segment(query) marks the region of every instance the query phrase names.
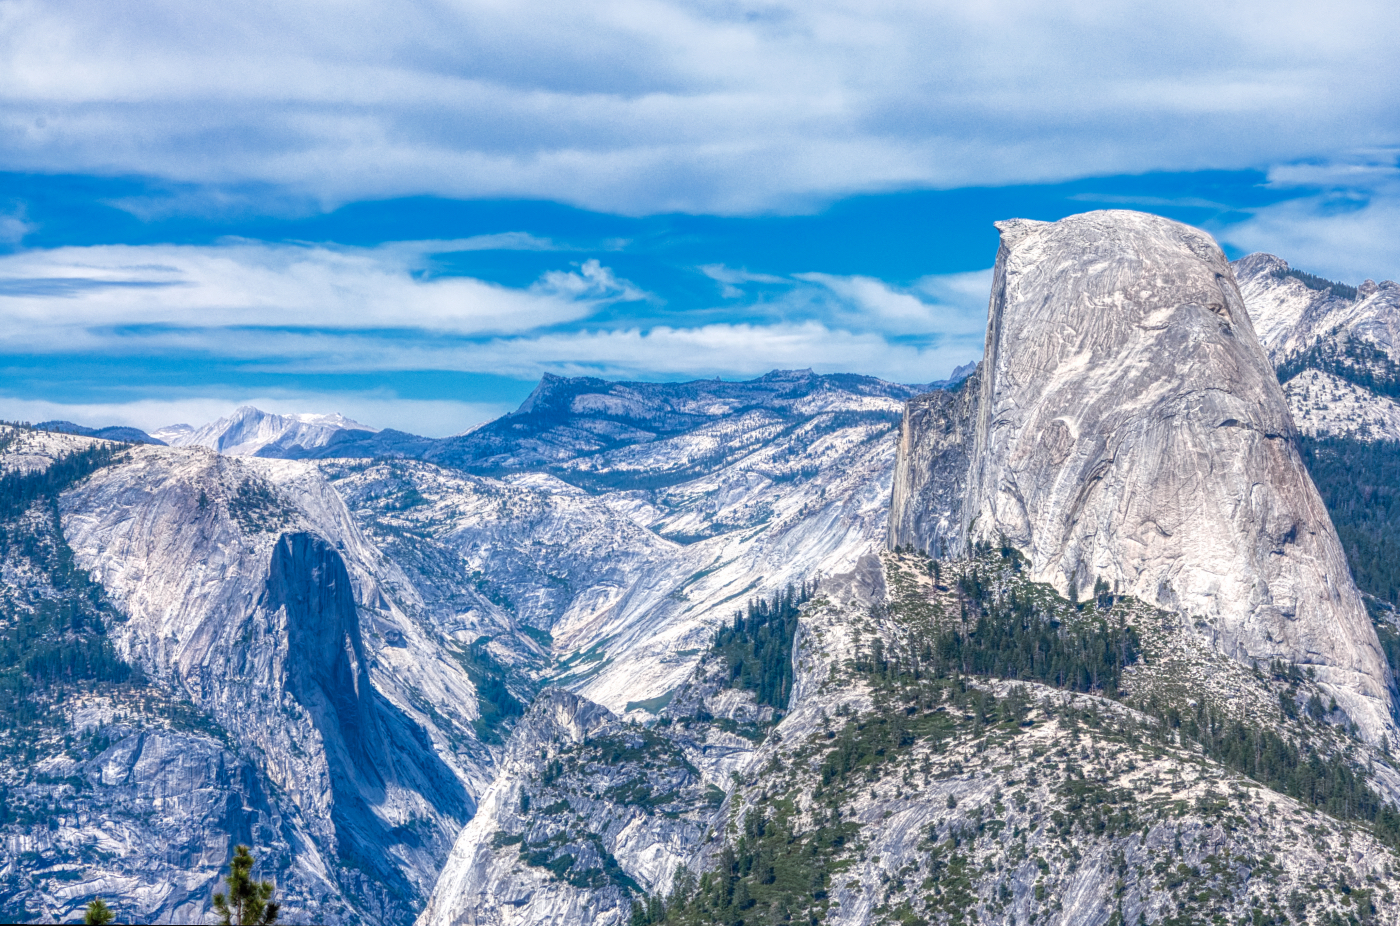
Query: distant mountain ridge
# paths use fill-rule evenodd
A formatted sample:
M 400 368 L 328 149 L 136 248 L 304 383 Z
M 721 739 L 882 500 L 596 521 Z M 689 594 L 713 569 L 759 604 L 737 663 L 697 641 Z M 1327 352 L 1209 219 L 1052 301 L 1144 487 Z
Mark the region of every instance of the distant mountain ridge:
M 376 429 L 356 422 L 338 413 L 327 414 L 299 413 L 284 415 L 266 412 L 251 406 L 240 406 L 230 415 L 196 429 L 186 424 L 171 425 L 155 431 L 153 435 L 170 446 L 202 446 L 227 455 L 287 458 L 303 455 L 325 445 L 338 434 L 349 431 L 375 433 Z
M 856 374 L 817 374 L 810 370 L 776 370 L 751 381 L 698 380 L 679 383 L 621 382 L 588 377 L 566 378 L 547 373 L 518 409 L 461 435 L 442 439 L 423 438 L 388 429 L 370 435 L 346 429 L 319 447 L 284 454 L 289 457 L 329 459 L 349 457 L 412 458 L 483 474 L 542 467 L 568 480 L 589 480 L 587 457 L 618 452 L 627 447 L 653 443 L 700 431 L 718 421 L 755 415 L 794 422 L 833 409 L 845 414 L 881 416 L 896 414 L 900 403 L 917 394 L 963 378 L 971 372 L 971 365 L 958 369 L 950 380 L 921 385 L 904 385 Z M 656 479 L 681 481 L 722 463 L 729 456 L 718 446 L 711 458 L 685 460 Z
M 56 499 L 74 562 L 104 588 L 121 615 L 108 629 L 115 652 L 191 709 L 216 721 L 268 799 L 256 808 L 253 832 L 230 837 L 263 847 L 292 921 L 407 923 L 428 896 L 458 828 L 492 780 L 504 740 L 544 684 L 563 685 L 604 705 L 626 723 L 655 716 L 734 607 L 812 576 L 847 571 L 882 536 L 894 451 L 890 438 L 906 398 L 923 388 L 801 371 L 742 383 L 640 384 L 549 378 L 523 410 L 460 438 L 441 440 L 336 428 L 329 434 L 353 447 L 412 440 L 422 455 L 454 453 L 493 475 L 412 459 L 325 452 L 328 459 L 268 459 L 273 453 L 303 454 L 250 409 L 246 431 L 269 442 L 251 447 L 230 427 L 218 453 L 192 446 L 134 447 Z M 57 897 L 44 888 L 57 863 L 45 856 L 28 858 L 0 893 L 0 909 L 43 911 L 30 918 L 68 919 L 94 891 L 139 920 L 198 920 L 223 860 L 219 850 L 187 865 L 187 893 L 170 897 L 145 891 L 139 872 L 159 869 L 146 845 L 124 856 L 79 855 L 84 874 Z M 0 763 L 0 777 L 64 809 L 49 842 L 88 839 L 87 820 L 115 817 L 104 804 L 121 796 L 101 786 L 78 802 L 62 785 L 35 781 L 32 766 Z M 19 430 L 0 437 L 0 467 L 36 472 L 92 438 Z M 69 767 L 86 776 L 112 762 L 103 742 L 86 740 Z M 382 724 L 381 745 L 404 753 L 386 766 L 354 731 Z M 202 838 L 203 819 L 179 823 L 180 845 Z M 129 750 L 134 734 L 100 720 Z M 347 630 L 321 640 L 309 632 L 322 625 Z M 353 596 L 358 645 L 344 594 L 347 580 Z M 0 838 L 28 831 L 0 818 Z M 724 739 L 713 747 L 739 757 L 739 746 Z M 56 713 L 60 734 L 78 721 Z
M 33 427 L 37 430 L 72 434 L 122 442 L 167 445 L 166 441 L 134 427 L 124 426 L 110 426 L 95 428 L 88 427 L 64 420 L 52 420 L 39 423 Z

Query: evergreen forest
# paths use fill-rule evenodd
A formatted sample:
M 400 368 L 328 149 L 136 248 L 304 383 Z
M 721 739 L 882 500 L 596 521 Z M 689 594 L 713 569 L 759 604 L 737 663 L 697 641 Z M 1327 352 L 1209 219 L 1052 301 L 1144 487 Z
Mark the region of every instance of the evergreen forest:
M 759 703 L 771 706 L 780 714 L 786 711 L 793 681 L 792 649 L 802 605 L 814 593 L 815 585 L 804 584 L 797 586 L 790 585 L 770 598 L 751 600 L 745 611 L 736 612 L 731 623 L 716 631 L 713 647 L 725 659 L 729 686 L 752 691 Z

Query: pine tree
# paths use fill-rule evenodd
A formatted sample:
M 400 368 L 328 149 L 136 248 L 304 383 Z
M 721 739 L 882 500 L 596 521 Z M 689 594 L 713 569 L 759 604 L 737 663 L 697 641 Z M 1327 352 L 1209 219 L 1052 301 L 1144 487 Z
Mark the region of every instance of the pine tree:
M 275 886 L 269 881 L 254 882 L 250 875 L 255 861 L 247 846 L 237 844 L 227 878 L 229 890 L 227 895 L 221 892 L 213 896 L 213 907 L 220 916 L 220 926 L 269 926 L 277 922 L 280 905 L 272 901 Z
M 115 914 L 105 903 L 101 898 L 96 898 L 88 904 L 85 913 L 84 924 L 97 924 L 97 926 L 105 926 L 114 922 Z

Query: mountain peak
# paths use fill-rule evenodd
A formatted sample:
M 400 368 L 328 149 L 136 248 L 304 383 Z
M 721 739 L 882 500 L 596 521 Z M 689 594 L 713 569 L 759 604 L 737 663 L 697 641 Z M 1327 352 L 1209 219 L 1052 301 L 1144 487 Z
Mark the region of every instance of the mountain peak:
M 341 431 L 361 431 L 375 433 L 378 429 L 361 424 L 338 413 L 294 413 L 285 415 L 267 412 L 250 405 L 240 405 L 231 414 L 196 429 L 184 424 L 167 426 L 158 430 L 155 435 L 173 446 L 202 446 L 229 455 L 252 456 L 299 456 L 304 452 L 327 445 Z

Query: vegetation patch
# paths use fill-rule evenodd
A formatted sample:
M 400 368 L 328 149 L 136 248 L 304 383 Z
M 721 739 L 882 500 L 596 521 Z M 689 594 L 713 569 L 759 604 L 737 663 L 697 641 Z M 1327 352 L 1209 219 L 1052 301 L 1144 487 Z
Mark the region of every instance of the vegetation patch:
M 0 478 L 0 561 L 29 581 L 23 586 L 9 586 L 0 592 L 0 718 L 11 753 L 32 751 L 34 738 L 63 719 L 51 706 L 68 694 L 88 690 L 139 690 L 146 686 L 141 673 L 117 658 L 106 632 L 109 624 L 123 619 L 88 573 L 77 566 L 73 553 L 63 537 L 57 506 L 58 494 L 97 470 L 119 460 L 122 448 L 106 443 L 62 456 L 43 472 L 7 474 Z
M 1333 521 L 1358 587 L 1364 592 L 1392 605 L 1400 605 L 1400 443 L 1367 441 L 1343 438 L 1303 438 L 1299 440 L 1300 453 Z
M 265 480 L 253 478 L 239 483 L 227 505 L 229 514 L 246 534 L 275 533 L 296 522 L 297 516 L 295 509 L 283 501 Z
M 486 743 L 499 744 L 504 741 L 501 731 L 524 713 L 524 705 L 514 696 L 506 685 L 507 671 L 489 652 L 490 637 L 482 636 L 464 648 L 455 649 L 454 654 L 463 667 L 476 690 L 479 716 L 473 724 L 479 738 Z
M 713 649 L 724 657 L 727 671 L 727 684 L 731 687 L 752 691 L 759 703 L 767 704 L 780 713 L 786 710 L 793 682 L 792 649 L 802 605 L 815 592 L 815 586 L 789 586 L 771 598 L 751 601 L 745 611 L 736 612 L 732 622 L 716 631 Z
M 1347 336 L 1341 331 L 1332 331 L 1304 351 L 1286 360 L 1275 369 L 1279 382 L 1285 383 L 1307 369 L 1322 371 L 1382 395 L 1400 398 L 1400 364 L 1396 363 L 1385 350 L 1374 344 Z
M 1293 278 L 1298 280 L 1310 289 L 1322 292 L 1328 292 L 1342 299 L 1355 300 L 1358 291 L 1356 287 L 1343 283 L 1329 280 L 1294 268 L 1289 268 L 1285 270 L 1274 271 L 1274 276 L 1279 279 Z

